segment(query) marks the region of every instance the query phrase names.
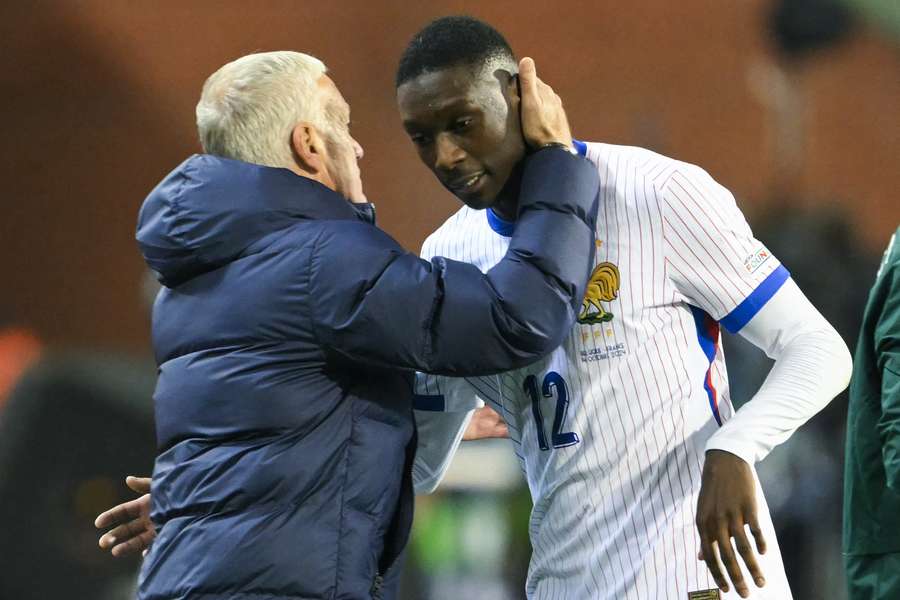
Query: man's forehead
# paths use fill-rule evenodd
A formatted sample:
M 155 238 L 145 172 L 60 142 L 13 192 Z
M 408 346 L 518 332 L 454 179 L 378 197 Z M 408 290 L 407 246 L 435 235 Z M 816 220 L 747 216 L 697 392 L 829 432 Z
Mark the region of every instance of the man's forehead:
M 323 74 L 319 79 L 317 83 L 326 105 L 331 105 L 349 113 L 350 107 L 331 78 Z
M 481 75 L 468 66 L 461 65 L 443 69 L 426 72 L 402 84 L 397 91 L 398 104 L 402 113 L 430 113 L 461 105 L 473 103 L 481 96 L 499 87 L 499 82 L 488 74 Z

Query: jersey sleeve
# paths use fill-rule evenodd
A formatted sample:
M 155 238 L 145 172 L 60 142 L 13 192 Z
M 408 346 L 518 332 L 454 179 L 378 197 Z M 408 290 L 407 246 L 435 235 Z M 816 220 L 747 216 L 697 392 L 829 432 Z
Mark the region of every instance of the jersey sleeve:
M 475 389 L 465 378 L 453 377 L 422 373 L 417 372 L 414 397 L 414 407 L 416 411 L 435 412 L 464 412 L 485 406 L 483 400 L 479 398 Z
M 733 333 L 740 331 L 781 287 L 790 274 L 762 243 L 755 238 L 731 193 L 698 167 L 682 164 L 670 177 L 662 192 L 663 226 L 667 272 L 677 291 L 692 305 L 705 311 Z
M 764 459 L 773 448 L 787 440 L 794 432 L 828 404 L 849 383 L 852 366 L 852 360 L 847 346 L 836 331 L 811 303 L 792 280 L 788 280 L 739 334 L 765 352 L 775 363 L 758 392 L 707 440 L 706 450 L 725 450 L 752 464 Z
M 464 379 L 417 373 L 414 399 L 415 419 L 418 432 L 416 453 L 412 471 L 415 494 L 428 494 L 435 490 L 449 467 L 470 421 L 474 410 L 484 405 L 483 401 L 477 397 L 475 390 Z

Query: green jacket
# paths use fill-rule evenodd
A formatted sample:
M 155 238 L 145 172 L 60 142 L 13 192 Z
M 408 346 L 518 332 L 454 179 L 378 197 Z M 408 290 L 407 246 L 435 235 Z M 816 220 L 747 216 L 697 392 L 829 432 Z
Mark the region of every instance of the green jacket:
M 843 549 L 846 554 L 876 554 L 900 551 L 900 227 L 888 247 L 869 296 L 856 352 L 850 388 L 844 486 Z

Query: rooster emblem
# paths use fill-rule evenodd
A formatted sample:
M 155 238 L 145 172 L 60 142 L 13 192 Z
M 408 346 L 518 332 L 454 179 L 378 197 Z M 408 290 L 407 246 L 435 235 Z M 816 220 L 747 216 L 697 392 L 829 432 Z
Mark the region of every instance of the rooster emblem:
M 610 302 L 618 297 L 620 274 L 616 266 L 609 262 L 604 262 L 597 265 L 591 274 L 580 314 L 577 319 L 580 324 L 596 324 L 611 321 L 614 315 L 603 308 L 600 302 Z

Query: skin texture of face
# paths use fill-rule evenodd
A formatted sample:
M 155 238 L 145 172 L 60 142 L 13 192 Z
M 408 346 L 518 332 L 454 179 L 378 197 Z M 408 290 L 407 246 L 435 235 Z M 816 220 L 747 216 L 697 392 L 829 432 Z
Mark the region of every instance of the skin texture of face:
M 353 202 L 367 202 L 363 190 L 358 162 L 365 154 L 361 146 L 349 133 L 350 117 L 350 107 L 330 78 L 323 75 L 319 82 L 322 105 L 324 109 L 327 126 L 318 131 L 323 136 L 325 148 L 322 157 L 326 171 L 324 184 Z
M 482 69 L 480 73 L 465 65 L 458 65 L 423 74 L 404 83 L 397 90 L 398 107 L 404 127 L 414 144 L 422 161 L 446 188 L 467 205 L 475 209 L 493 208 L 501 217 L 512 220 L 516 217 L 522 160 L 526 149 L 522 134 L 518 107 L 519 99 L 514 76 L 506 69 Z

